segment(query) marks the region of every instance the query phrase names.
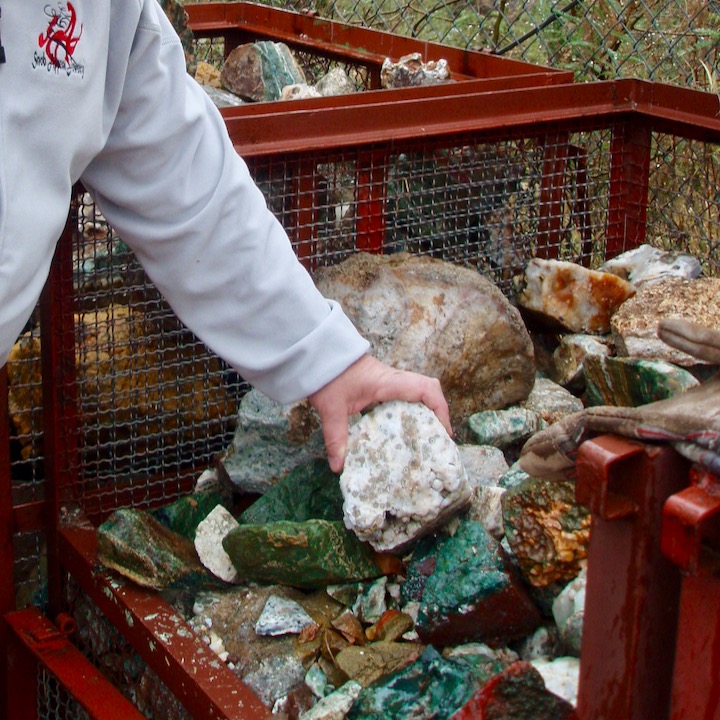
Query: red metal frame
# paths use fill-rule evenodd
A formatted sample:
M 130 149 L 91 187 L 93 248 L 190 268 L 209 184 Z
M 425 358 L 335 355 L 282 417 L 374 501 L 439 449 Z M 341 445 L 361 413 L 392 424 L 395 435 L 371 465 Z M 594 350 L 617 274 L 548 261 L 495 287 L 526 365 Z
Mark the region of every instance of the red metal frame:
M 261 103 L 222 110 L 236 149 L 246 158 L 280 158 L 296 162 L 299 197 L 306 198 L 313 182 L 312 153 L 359 149 L 356 219 L 363 250 L 378 251 L 383 245 L 384 166 L 389 153 L 398 141 L 457 136 L 555 137 L 561 140 L 547 152 L 542 197 L 550 209 L 561 206 L 560 183 L 568 162 L 581 156 L 569 143 L 568 125 L 572 130 L 612 128 L 610 208 L 608 212 L 607 247 L 608 256 L 640 243 L 644 237 L 651 133 L 664 131 L 703 141 L 720 142 L 720 122 L 715 95 L 632 80 L 572 85 L 570 73 L 551 71 L 482 53 L 469 53 L 247 3 L 186 5 L 195 36 L 268 37 L 330 57 L 366 64 L 376 76 L 384 59 L 422 50 L 426 59 L 447 58 L 458 83 L 394 91 L 371 90 L 348 97 L 311 99 L 282 103 Z M 687 467 L 673 451 L 607 438 L 586 443 L 580 452 L 578 496 L 593 512 L 579 713 L 583 720 L 621 717 L 625 720 L 668 717 L 672 679 L 666 655 L 674 645 L 681 571 L 660 555 L 660 509 L 666 497 L 678 495 L 687 482 Z M 93 528 L 57 528 L 63 502 L 72 501 L 77 479 L 79 432 L 74 381 L 74 326 L 72 280 L 72 228 L 66 228 L 42 303 L 45 460 L 51 499 L 12 508 L 7 407 L 0 408 L 0 567 L 7 575 L 13 568 L 12 536 L 22 530 L 41 530 L 47 534 L 50 571 L 50 604 L 54 611 L 61 607 L 60 576 L 69 573 L 192 714 L 200 718 L 266 718 L 269 713 L 251 691 L 233 675 L 158 596 L 96 570 Z M 711 645 L 691 642 L 689 630 L 678 638 L 678 657 L 689 659 L 675 670 L 674 720 L 685 718 L 689 699 L 678 694 L 678 678 L 699 695 L 699 685 L 690 685 L 690 658 L 700 653 L 716 671 L 718 650 L 717 579 L 713 573 L 684 569 L 681 630 L 696 609 L 714 612 Z M 315 209 L 303 201 L 289 213 L 304 234 L 298 239 L 310 257 Z M 111 511 L 104 498 L 83 498 L 83 507 L 96 520 Z M 551 212 L 542 227 L 547 248 L 558 240 L 561 228 Z M 4 616 L 15 606 L 13 583 L 5 583 L 0 593 L 0 610 Z M 128 501 L 154 502 L 130 485 L 120 490 Z M 703 536 L 716 525 L 701 521 L 694 537 Z M 9 624 L 0 621 L 0 641 L 9 640 Z M 0 372 L 0 391 L 6 396 L 6 375 Z
M 9 685 L 6 717 L 13 720 L 37 720 L 38 674 L 39 665 L 43 667 L 56 678 L 67 693 L 95 720 L 140 720 L 144 717 L 77 649 L 69 640 L 75 624 L 67 618 L 61 627 L 54 625 L 35 608 L 12 612 L 4 617 L 11 631 L 8 635 L 7 650 L 7 661 L 12 681 Z
M 577 461 L 576 499 L 591 510 L 592 518 L 580 669 L 580 680 L 577 713 L 580 720 L 668 720 L 680 587 L 680 572 L 661 554 L 660 545 L 663 507 L 666 499 L 686 486 L 689 463 L 668 446 L 649 446 L 612 436 L 603 436 L 581 444 Z
M 372 71 L 375 87 L 380 88 L 379 75 L 385 57 L 395 60 L 411 53 L 420 52 L 424 61 L 446 60 L 454 80 L 507 77 L 542 74 L 564 77 L 564 81 L 572 81 L 572 73 L 499 56 L 488 52 L 472 51 L 323 19 L 311 13 L 299 13 L 246 2 L 220 3 L 189 4 L 185 8 L 191 28 L 196 38 L 226 36 L 226 50 L 244 42 L 266 39 L 283 42 L 293 49 L 308 51 L 314 55 L 364 65 Z
M 269 717 L 270 713 L 253 692 L 205 645 L 177 612 L 157 594 L 109 573 L 99 572 L 96 567 L 96 533 L 92 527 L 68 527 L 61 530 L 59 540 L 64 567 L 98 606 L 107 619 L 116 627 L 184 706 L 193 716 L 205 720 L 255 720 Z
M 720 720 L 720 676 L 718 672 L 720 653 L 720 478 L 698 471 L 691 473 L 691 485 L 668 499 L 663 510 L 662 549 L 666 557 L 678 566 L 682 574 L 682 586 L 672 690 L 671 720 Z

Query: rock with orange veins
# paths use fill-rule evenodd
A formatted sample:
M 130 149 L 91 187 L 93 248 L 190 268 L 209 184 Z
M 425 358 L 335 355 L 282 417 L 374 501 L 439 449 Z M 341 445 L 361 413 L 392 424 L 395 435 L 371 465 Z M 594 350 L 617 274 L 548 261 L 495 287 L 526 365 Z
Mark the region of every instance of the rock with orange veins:
M 623 303 L 635 294 L 636 290 L 631 283 L 611 273 L 591 270 L 570 262 L 536 258 L 528 262 L 517 299 L 519 305 L 548 324 L 553 324 L 571 332 L 604 335 L 610 332 L 612 316 Z

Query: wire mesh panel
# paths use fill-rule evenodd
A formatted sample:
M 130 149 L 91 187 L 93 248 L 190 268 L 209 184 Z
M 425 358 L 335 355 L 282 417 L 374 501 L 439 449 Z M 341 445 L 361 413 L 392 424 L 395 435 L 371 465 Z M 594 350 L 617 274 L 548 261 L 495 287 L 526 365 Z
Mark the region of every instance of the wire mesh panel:
M 239 398 L 245 389 L 243 382 L 184 327 L 148 279 L 133 254 L 102 218 L 88 194 L 79 194 L 76 206 L 78 229 L 74 237 L 73 260 L 75 351 L 74 392 L 77 398 L 78 421 L 82 426 L 76 496 L 92 496 L 101 508 L 167 501 L 177 496 L 181 487 L 174 478 L 180 478 L 185 470 L 209 465 L 214 455 L 229 442 Z M 132 484 L 144 486 L 142 500 L 135 492 L 125 496 L 124 478 L 133 478 Z
M 299 255 L 311 269 L 340 261 L 359 250 L 424 254 L 473 267 L 495 280 L 506 292 L 511 293 L 511 280 L 537 252 L 597 267 L 604 258 L 604 236 L 609 192 L 607 151 L 611 130 L 523 136 L 470 136 L 403 142 L 328 155 L 317 153 L 311 156 L 257 159 L 252 162 L 253 172 L 271 207 L 289 232 Z

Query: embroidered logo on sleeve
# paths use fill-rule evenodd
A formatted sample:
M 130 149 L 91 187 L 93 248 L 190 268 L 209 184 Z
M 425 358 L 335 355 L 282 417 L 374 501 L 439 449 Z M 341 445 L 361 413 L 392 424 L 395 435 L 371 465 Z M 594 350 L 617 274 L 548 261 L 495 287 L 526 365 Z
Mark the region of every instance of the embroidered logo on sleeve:
M 45 6 L 44 11 L 47 18 L 47 23 L 45 28 L 38 38 L 38 49 L 34 52 L 33 69 L 43 68 L 50 72 L 60 74 L 84 76 L 85 67 L 75 56 L 76 49 L 83 33 L 83 24 L 79 24 L 75 8 L 71 2 L 59 2 L 55 5 L 49 4 Z

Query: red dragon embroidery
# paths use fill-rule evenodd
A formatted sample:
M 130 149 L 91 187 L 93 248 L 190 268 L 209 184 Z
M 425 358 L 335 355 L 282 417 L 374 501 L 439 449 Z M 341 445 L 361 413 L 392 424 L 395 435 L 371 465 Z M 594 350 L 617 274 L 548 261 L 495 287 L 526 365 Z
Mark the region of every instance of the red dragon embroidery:
M 83 29 L 81 24 L 76 36 L 77 15 L 73 4 L 68 1 L 66 10 L 60 5 L 58 9 L 45 10 L 51 18 L 46 31 L 39 36 L 38 43 L 40 48 L 44 48 L 48 60 L 56 67 L 61 67 L 69 62 L 81 37 Z

